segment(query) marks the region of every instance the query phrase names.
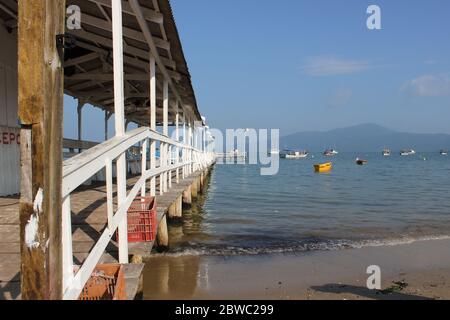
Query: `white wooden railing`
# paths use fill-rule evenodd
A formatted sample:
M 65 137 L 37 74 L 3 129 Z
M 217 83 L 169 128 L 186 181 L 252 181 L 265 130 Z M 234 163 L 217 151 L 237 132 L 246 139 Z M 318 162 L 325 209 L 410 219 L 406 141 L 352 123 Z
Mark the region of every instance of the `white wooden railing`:
M 118 229 L 126 234 L 127 230 L 126 219 L 128 208 L 139 193 L 145 195 L 147 183 L 150 180 L 151 195 L 155 196 L 155 178 L 160 175 L 160 194 L 169 190 L 172 184 L 172 173 L 176 171 L 176 180 L 182 179 L 198 170 L 204 169 L 214 161 L 214 154 L 173 140 L 168 137 L 146 127 L 142 127 L 126 133 L 122 136 L 113 138 L 65 161 L 63 167 L 62 197 L 63 201 L 63 285 L 64 299 L 77 299 L 83 288 L 106 249 L 112 237 Z M 73 241 L 72 236 L 71 205 L 70 198 L 72 192 L 100 170 L 106 170 L 107 208 L 107 226 L 84 262 L 80 267 L 74 265 L 72 245 Z M 113 203 L 113 162 L 124 156 L 126 151 L 139 143 L 142 147 L 142 167 L 141 176 L 133 187 L 123 199 L 118 199 L 118 206 L 115 213 Z M 120 238 L 119 245 L 119 256 L 128 257 L 128 244 L 125 237 Z M 156 167 L 155 156 L 155 142 L 161 143 L 159 167 Z M 126 190 L 126 181 L 117 180 L 117 189 Z M 150 146 L 150 168 L 147 168 L 147 150 Z M 117 165 L 115 170 L 120 170 L 121 166 Z

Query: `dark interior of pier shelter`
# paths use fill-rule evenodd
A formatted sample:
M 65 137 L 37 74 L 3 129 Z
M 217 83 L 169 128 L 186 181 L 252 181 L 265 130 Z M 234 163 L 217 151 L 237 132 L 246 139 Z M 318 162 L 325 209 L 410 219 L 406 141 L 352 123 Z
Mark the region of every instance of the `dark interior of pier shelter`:
M 19 144 L 20 126 L 18 118 L 18 59 L 18 0 L 0 0 L 0 36 L 1 40 L 0 61 L 0 161 L 0 200 L 0 256 L 5 255 L 0 261 L 8 261 L 6 266 L 2 263 L 0 270 L 0 298 L 18 298 L 20 291 L 20 268 L 19 229 L 17 211 L 20 187 L 20 148 Z M 78 100 L 78 106 L 91 106 L 102 109 L 107 117 L 114 112 L 113 56 L 112 51 L 111 0 L 66 0 L 66 6 L 77 5 L 81 12 L 81 29 L 70 30 L 66 28 L 65 33 L 54 39 L 60 47 L 64 62 L 64 93 Z M 161 61 L 164 65 L 184 104 L 182 109 L 175 103 L 175 99 L 169 99 L 169 125 L 174 125 L 176 112 L 180 113 L 180 121 L 203 121 L 198 109 L 190 75 L 170 5 L 167 0 L 139 0 L 141 9 L 152 35 Z M 150 102 L 149 67 L 150 56 L 147 41 L 127 1 L 123 1 L 123 54 L 125 89 L 125 119 L 141 126 L 150 126 Z M 163 99 L 161 69 L 156 68 L 157 125 L 162 125 L 163 113 L 162 103 Z M 65 139 L 62 146 L 67 149 L 85 150 L 95 145 L 86 141 Z M 100 231 L 91 226 L 86 235 L 92 241 L 91 248 Z M 81 263 L 83 254 L 76 261 Z M 75 123 L 78 119 L 69 119 Z

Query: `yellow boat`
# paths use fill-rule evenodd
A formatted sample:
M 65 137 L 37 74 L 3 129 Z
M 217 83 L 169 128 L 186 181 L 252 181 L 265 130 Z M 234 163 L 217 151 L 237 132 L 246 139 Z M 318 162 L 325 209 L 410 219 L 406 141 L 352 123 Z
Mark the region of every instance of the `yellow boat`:
M 331 170 L 332 168 L 332 163 L 330 162 L 327 163 L 319 164 L 314 165 L 315 172 L 319 172 L 319 173 L 323 172 L 327 172 Z

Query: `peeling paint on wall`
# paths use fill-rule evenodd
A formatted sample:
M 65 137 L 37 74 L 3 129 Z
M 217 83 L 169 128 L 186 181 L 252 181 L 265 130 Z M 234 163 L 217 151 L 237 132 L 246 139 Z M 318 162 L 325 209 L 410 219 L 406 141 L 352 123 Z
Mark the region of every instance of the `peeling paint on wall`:
M 37 193 L 33 204 L 33 208 L 34 212 L 28 221 L 27 225 L 25 227 L 25 243 L 29 249 L 35 249 L 39 247 L 38 236 L 39 216 L 42 212 L 43 196 L 43 190 L 44 189 L 40 188 Z
M 40 215 L 38 214 L 42 213 L 43 194 L 43 189 L 41 188 L 40 187 L 37 193 L 33 204 L 33 208 L 35 215 Z

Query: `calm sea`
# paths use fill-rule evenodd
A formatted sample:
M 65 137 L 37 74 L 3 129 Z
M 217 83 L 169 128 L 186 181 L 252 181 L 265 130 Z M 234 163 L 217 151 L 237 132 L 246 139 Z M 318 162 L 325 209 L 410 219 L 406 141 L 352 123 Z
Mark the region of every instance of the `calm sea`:
M 404 157 L 395 154 L 390 157 L 384 157 L 379 153 L 342 153 L 332 158 L 325 158 L 318 153 L 301 160 L 280 160 L 280 170 L 277 176 L 261 176 L 258 165 L 216 165 L 212 173 L 208 191 L 192 209 L 185 213 L 182 223 L 170 227 L 172 254 L 214 255 L 233 255 L 290 252 L 302 252 L 312 250 L 330 250 L 365 246 L 398 244 L 421 239 L 445 238 L 450 236 L 450 157 L 420 152 L 416 156 Z M 333 170 L 326 174 L 316 174 L 313 170 L 313 163 L 333 161 Z M 367 166 L 356 166 L 355 161 L 357 156 L 369 160 Z

